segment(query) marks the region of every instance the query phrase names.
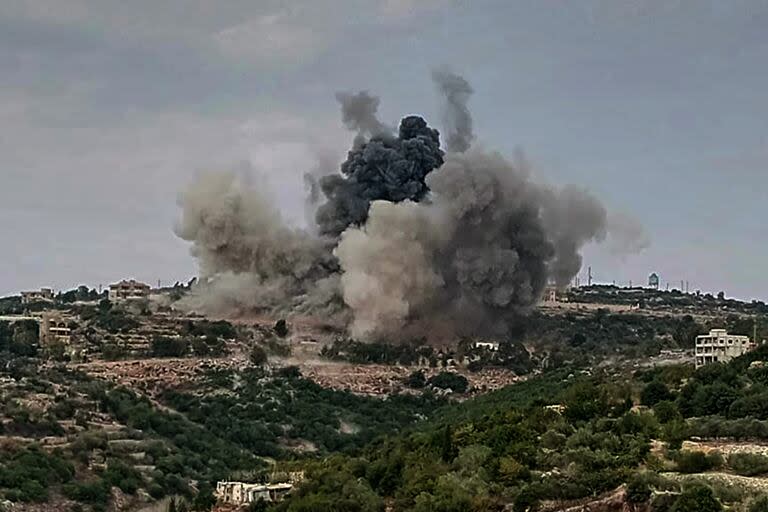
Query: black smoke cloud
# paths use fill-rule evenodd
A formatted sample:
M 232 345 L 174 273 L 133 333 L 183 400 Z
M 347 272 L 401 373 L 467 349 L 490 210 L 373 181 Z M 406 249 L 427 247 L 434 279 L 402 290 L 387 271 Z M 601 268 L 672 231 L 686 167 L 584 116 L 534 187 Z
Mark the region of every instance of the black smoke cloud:
M 439 133 L 418 116 L 410 116 L 402 119 L 397 136 L 381 132 L 365 142 L 358 141 L 341 166 L 341 174 L 334 174 L 322 177 L 318 183 L 327 200 L 317 209 L 316 220 L 321 235 L 337 238 L 347 227 L 361 225 L 366 221 L 370 202 L 377 200 L 396 202 L 407 200 L 420 201 L 429 192 L 425 180 L 427 175 L 442 164 L 444 154 L 440 148 Z M 351 117 L 349 103 L 342 101 L 342 110 L 347 126 L 357 128 L 370 127 L 371 118 L 375 119 L 375 110 L 378 100 L 372 103 L 366 93 L 366 108 L 354 108 L 355 114 L 361 114 L 365 122 Z M 356 97 L 347 95 L 347 99 Z
M 347 322 L 353 335 L 363 339 L 379 338 L 407 331 L 411 334 L 502 334 L 514 316 L 529 313 L 549 282 L 565 287 L 581 268 L 581 249 L 585 244 L 603 241 L 607 235 L 615 252 L 618 245 L 640 250 L 648 243 L 642 228 L 622 217 L 618 222 L 588 190 L 574 186 L 559 188 L 537 183 L 522 158 L 510 162 L 499 154 L 476 148 L 468 104 L 472 89 L 466 79 L 442 69 L 432 75 L 443 101 L 449 152 L 441 151 L 439 133 L 418 116 L 403 117 L 396 134 L 377 118 L 379 99 L 367 93 L 337 95 L 344 125 L 356 133 L 355 141 L 339 171 L 309 181 L 311 192 L 322 201 L 315 214 L 316 229 L 298 230 L 286 227 L 265 191 L 232 173 L 204 175 L 181 196 L 182 218 L 176 234 L 192 243 L 193 255 L 199 259 L 203 284 L 187 301 L 189 307 L 220 312 L 250 310 L 333 314 Z M 613 225 L 622 229 L 613 237 Z

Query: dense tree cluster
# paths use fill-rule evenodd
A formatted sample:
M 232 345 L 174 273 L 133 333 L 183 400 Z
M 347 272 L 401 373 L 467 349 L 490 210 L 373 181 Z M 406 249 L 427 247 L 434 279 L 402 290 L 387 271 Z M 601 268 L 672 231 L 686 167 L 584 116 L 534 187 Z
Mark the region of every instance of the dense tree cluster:
M 16 322 L 0 321 L 0 353 L 7 352 L 13 357 L 32 357 L 36 356 L 39 348 L 39 325 L 33 320 L 21 320 Z
M 139 322 L 124 308 L 114 306 L 109 300 L 104 299 L 98 303 L 98 307 L 89 307 L 80 309 L 80 316 L 83 321 L 90 322 L 97 327 L 113 334 L 129 332 L 139 326 Z
M 310 481 L 288 501 L 274 507 L 279 511 L 331 510 L 330 503 L 366 503 L 367 509 L 349 505 L 348 510 L 383 510 L 386 502 L 395 510 L 424 511 L 490 511 L 512 506 L 514 511 L 529 511 L 545 500 L 569 500 L 592 497 L 626 483 L 627 500 L 633 503 L 652 503 L 651 510 L 723 510 L 723 503 L 747 503 L 745 510 L 762 511 L 768 501 L 722 489 L 669 481 L 653 472 L 637 473 L 642 467 L 664 467 L 650 451 L 651 439 L 666 440 L 669 460 L 665 466 L 683 474 L 723 471 L 749 476 L 768 474 L 768 457 L 756 454 L 735 454 L 725 458 L 716 452 L 679 450 L 680 442 L 692 436 L 768 439 L 768 419 L 746 417 L 739 403 L 758 403 L 766 384 L 763 363 L 750 364 L 768 358 L 768 349 L 761 348 L 727 365 L 713 365 L 694 371 L 689 365 L 666 366 L 637 372 L 636 379 L 621 382 L 615 375 L 571 375 L 555 372 L 437 412 L 433 421 L 411 433 L 382 439 L 350 457 L 326 459 L 321 465 L 310 465 Z M 416 388 L 427 383 L 416 371 L 407 380 Z M 649 407 L 645 412 L 632 411 L 635 396 Z M 749 412 L 762 414 L 756 407 Z
M 325 453 L 359 448 L 380 434 L 393 431 L 411 423 L 438 407 L 442 402 L 433 398 L 395 395 L 384 400 L 357 396 L 349 392 L 327 389 L 301 377 L 300 373 L 289 368 L 278 370 L 273 374 L 256 366 L 238 375 L 238 386 L 221 371 L 205 384 L 206 393 L 189 393 L 167 392 L 164 397 L 165 403 L 182 412 L 188 418 L 232 443 L 258 455 L 276 457 L 287 455 L 287 446 L 309 442 L 313 448 Z
M 48 497 L 50 485 L 68 482 L 74 477 L 74 466 L 59 455 L 49 455 L 37 447 L 33 446 L 28 448 L 1 452 L 0 463 L 0 490 L 6 498 L 14 501 L 35 502 L 45 501 Z
M 83 301 L 97 301 L 104 298 L 107 294 L 107 292 L 100 293 L 94 289 L 89 289 L 86 285 L 82 285 L 74 289 L 58 293 L 55 298 L 56 302 L 66 304 Z
M 768 420 L 768 368 L 762 365 L 762 360 L 768 357 L 768 346 L 761 346 L 756 350 L 741 357 L 726 365 L 718 363 L 705 366 L 697 370 L 676 393 L 676 403 L 681 414 L 685 417 L 721 416 L 731 419 L 752 418 L 760 420 Z M 758 361 L 758 365 L 749 365 L 754 361 Z
M 716 294 L 695 292 L 691 293 L 684 293 L 677 289 L 667 290 L 656 290 L 638 287 L 632 288 L 624 288 L 613 285 L 594 285 L 571 288 L 567 294 L 567 299 L 571 302 L 606 304 L 648 307 L 678 308 L 695 312 L 699 311 L 728 310 L 738 314 L 751 314 L 768 315 L 768 306 L 765 302 L 757 300 L 746 302 L 726 297 L 722 290 Z
M 464 406 L 456 408 L 459 416 L 454 416 L 450 407 L 433 426 L 403 436 L 377 441 L 357 456 L 331 459 L 312 467 L 309 484 L 301 487 L 291 500 L 274 508 L 287 511 L 310 510 L 332 510 L 331 503 L 350 503 L 348 510 L 384 510 L 384 501 L 391 501 L 395 510 L 432 511 L 481 511 L 502 510 L 507 503 L 515 503 L 515 510 L 523 511 L 544 499 L 570 499 L 591 496 L 616 487 L 648 456 L 650 439 L 658 432 L 658 425 L 651 415 L 626 412 L 623 391 L 586 379 L 578 379 L 563 396 L 569 410 L 580 411 L 571 417 L 535 404 L 537 394 L 530 388 L 518 390 L 520 407 L 493 407 L 491 414 L 468 412 L 474 419 L 456 422 L 467 413 Z M 366 504 L 367 509 L 351 506 L 355 502 Z

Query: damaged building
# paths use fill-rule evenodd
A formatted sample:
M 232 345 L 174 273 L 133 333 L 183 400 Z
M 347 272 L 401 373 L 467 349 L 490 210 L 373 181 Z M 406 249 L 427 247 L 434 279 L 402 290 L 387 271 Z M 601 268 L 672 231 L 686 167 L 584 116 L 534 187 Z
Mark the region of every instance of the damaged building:
M 221 503 L 236 505 L 246 505 L 255 503 L 261 500 L 268 502 L 274 502 L 282 500 L 285 496 L 294 487 L 289 483 L 259 484 L 229 481 L 217 482 L 216 493 L 217 500 Z

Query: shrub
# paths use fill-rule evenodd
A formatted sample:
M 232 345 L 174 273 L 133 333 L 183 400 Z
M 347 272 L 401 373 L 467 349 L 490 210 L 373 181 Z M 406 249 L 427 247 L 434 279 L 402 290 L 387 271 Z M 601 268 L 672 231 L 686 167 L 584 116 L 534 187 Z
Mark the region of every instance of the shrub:
M 165 496 L 165 491 L 163 487 L 157 483 L 153 483 L 148 486 L 147 491 L 151 497 L 155 499 L 159 499 Z
M 428 382 L 431 386 L 442 389 L 450 389 L 457 393 L 463 393 L 467 391 L 468 387 L 468 380 L 463 376 L 453 372 L 446 372 L 444 371 L 430 378 Z
M 728 457 L 728 466 L 735 472 L 740 475 L 747 476 L 753 476 L 768 473 L 768 457 L 760 454 L 741 453 L 739 454 L 733 454 Z
M 609 408 L 605 395 L 594 383 L 587 381 L 582 381 L 574 384 L 567 389 L 563 396 L 563 403 L 566 407 L 565 416 L 572 421 L 586 421 L 598 416 L 606 414 Z
M 151 343 L 151 354 L 155 357 L 183 357 L 188 351 L 188 344 L 186 340 L 180 338 L 158 337 L 154 337 Z
M 632 503 L 643 503 L 649 500 L 652 494 L 652 493 L 648 480 L 639 475 L 635 475 L 627 484 L 627 500 Z
M 193 510 L 210 510 L 216 503 L 216 498 L 214 494 L 214 490 L 210 483 L 204 482 L 200 485 L 199 490 L 194 499 L 192 505 Z
M 426 379 L 424 374 L 422 370 L 416 370 L 410 374 L 407 378 L 405 382 L 406 385 L 411 388 L 418 389 L 423 388 L 426 384 Z
M 39 481 L 33 480 L 29 480 L 22 483 L 20 489 L 20 497 L 21 501 L 30 502 L 42 502 L 46 500 L 48 496 L 47 490 Z
M 8 342 L 8 350 L 14 355 L 22 357 L 36 357 L 39 346 L 39 328 L 36 322 L 32 320 L 23 320 L 15 323 L 10 327 L 12 334 Z
M 526 477 L 529 473 L 528 469 L 519 462 L 510 456 L 499 458 L 499 467 L 498 471 L 500 480 L 507 484 L 513 484 L 522 478 Z
M 288 328 L 285 320 L 280 318 L 275 324 L 273 328 L 274 332 L 281 338 L 284 338 L 289 333 Z
M 662 381 L 654 380 L 644 387 L 641 393 L 641 404 L 648 406 L 653 406 L 662 401 L 668 401 L 673 398 L 672 394 L 668 388 Z
M 677 407 L 674 402 L 668 400 L 664 400 L 657 403 L 653 406 L 653 410 L 656 417 L 660 423 L 665 424 L 681 418 L 681 415 Z
M 715 497 L 711 488 L 703 485 L 694 485 L 685 489 L 676 500 L 671 509 L 671 512 L 719 512 L 723 510 L 723 507 Z
M 235 339 L 237 336 L 237 331 L 231 323 L 223 320 L 215 321 L 202 320 L 197 322 L 189 321 L 185 326 L 185 332 L 193 336 L 204 337 L 211 337 L 227 339 Z
M 105 301 L 102 301 L 99 305 L 99 311 L 95 319 L 95 324 L 99 327 L 113 334 L 120 332 L 128 332 L 138 327 L 140 323 L 130 316 L 124 311 L 106 306 L 110 304 L 106 300 L 106 305 L 102 306 Z
M 227 352 L 225 342 L 219 338 L 211 336 L 206 336 L 204 337 L 199 337 L 193 338 L 190 345 L 193 353 L 197 356 L 208 356 L 217 357 L 223 355 Z
M 300 368 L 297 366 L 293 365 L 291 366 L 287 366 L 279 369 L 274 373 L 279 377 L 291 379 L 296 379 L 301 378 L 302 374 Z
M 650 507 L 650 512 L 669 512 L 677 499 L 677 497 L 673 494 L 659 494 L 652 497 Z
M 141 474 L 134 468 L 118 460 L 111 460 L 108 464 L 107 468 L 103 475 L 104 480 L 111 485 L 118 487 L 124 492 L 128 494 L 134 494 L 141 484 L 142 480 Z
M 21 501 L 46 501 L 48 494 L 48 489 L 51 484 L 67 482 L 74 476 L 74 469 L 72 465 L 57 455 L 50 455 L 33 446 L 28 448 L 11 453 L 0 453 L 0 459 L 3 463 L 0 467 L 0 487 L 5 488 L 4 494 L 10 499 Z
M 768 512 L 768 495 L 762 495 L 757 498 L 749 504 L 748 512 Z
M 670 449 L 680 449 L 683 441 L 688 438 L 690 434 L 690 430 L 686 422 L 682 420 L 678 420 L 665 424 L 663 430 L 663 440 L 667 442 Z
M 764 419 L 768 418 L 768 393 L 764 392 L 739 398 L 732 403 L 728 411 L 729 418 L 736 418 L 751 417 L 759 419 Z
M 102 357 L 106 360 L 111 361 L 118 360 L 124 358 L 127 354 L 126 349 L 114 343 L 105 343 L 102 347 Z
M 251 350 L 249 357 L 251 364 L 255 366 L 261 366 L 267 363 L 268 358 L 266 353 L 264 349 L 258 346 L 254 346 Z
M 65 485 L 62 490 L 65 496 L 73 500 L 86 503 L 105 505 L 108 501 L 110 488 L 107 482 L 103 480 L 98 480 L 89 482 L 77 482 Z
M 683 473 L 699 473 L 704 472 L 722 465 L 722 456 L 716 452 L 709 454 L 698 451 L 681 451 L 678 455 L 676 460 L 677 470 Z
M 525 512 L 538 509 L 539 500 L 536 491 L 531 485 L 522 489 L 515 499 L 513 507 L 513 512 Z

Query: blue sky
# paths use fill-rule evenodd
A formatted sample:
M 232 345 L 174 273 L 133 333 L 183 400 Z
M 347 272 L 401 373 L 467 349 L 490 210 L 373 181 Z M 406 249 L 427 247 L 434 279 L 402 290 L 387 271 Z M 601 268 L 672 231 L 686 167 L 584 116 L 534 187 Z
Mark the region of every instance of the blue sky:
M 630 214 L 644 225 L 652 244 L 641 254 L 619 258 L 601 246 L 587 248 L 586 259 L 598 281 L 643 282 L 652 270 L 673 286 L 687 279 L 693 288 L 744 298 L 768 299 L 764 221 L 768 208 L 768 3 L 756 1 L 459 1 L 423 0 L 282 2 L 7 0 L 0 4 L 0 97 L 0 294 L 42 286 L 66 288 L 82 283 L 94 286 L 133 276 L 152 283 L 190 278 L 196 271 L 187 246 L 173 235 L 177 192 L 201 170 L 231 167 L 245 161 L 266 174 L 288 220 L 303 222 L 302 174 L 317 165 L 320 154 L 341 160 L 352 138 L 340 124 L 335 91 L 367 89 L 381 97 L 380 117 L 393 125 L 403 114 L 420 113 L 439 126 L 439 106 L 429 70 L 446 64 L 469 79 L 476 91 L 470 102 L 479 144 L 509 154 L 521 147 L 541 179 L 558 184 L 574 183 L 588 187 L 613 210 Z

